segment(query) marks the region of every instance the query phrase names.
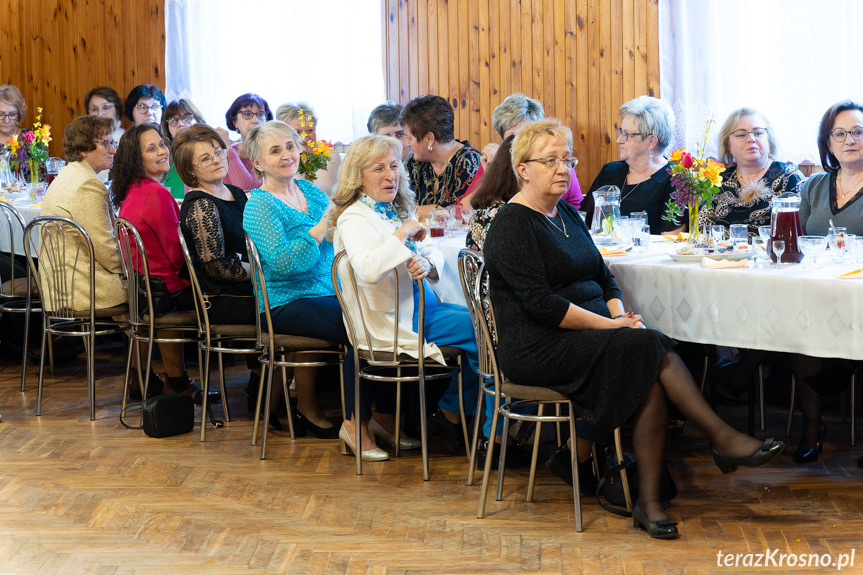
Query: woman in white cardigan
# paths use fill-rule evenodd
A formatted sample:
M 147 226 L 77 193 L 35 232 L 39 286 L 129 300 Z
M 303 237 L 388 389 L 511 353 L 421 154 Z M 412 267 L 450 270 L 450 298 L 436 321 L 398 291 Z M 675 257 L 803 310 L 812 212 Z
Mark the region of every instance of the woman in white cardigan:
M 362 308 L 366 327 L 376 348 L 392 348 L 394 323 L 399 329 L 399 352 L 418 358 L 415 304 L 417 293 L 415 280 L 425 281 L 425 357 L 442 364 L 444 359 L 437 345 L 459 348 L 466 352 L 468 361 L 463 378 L 466 411 L 475 404 L 477 377 L 477 349 L 471 321 L 467 308 L 437 301 L 430 286 L 438 281 L 438 270 L 443 268 L 443 255 L 433 246 L 419 246 L 427 230 L 412 217 L 416 199 L 401 160 L 401 145 L 395 138 L 371 135 L 356 140 L 349 149 L 342 165 L 330 219 L 330 229 L 334 231 L 335 252 L 346 249 L 348 261 L 356 275 L 360 302 L 355 301 L 352 293 L 346 293 L 348 310 L 355 325 L 359 325 L 358 305 Z M 457 384 L 454 378 L 429 420 L 433 428 L 441 434 L 448 449 L 455 454 L 463 447 Z M 365 384 L 361 389 L 361 420 L 365 445 L 367 424 L 370 417 L 370 391 Z M 352 409 L 353 390 L 346 387 L 346 406 L 349 418 L 344 427 L 349 433 L 354 429 Z M 396 321 L 393 295 L 394 269 L 399 269 L 399 316 Z M 379 427 L 373 419 L 372 431 Z M 362 348 L 364 342 L 352 342 Z M 382 426 L 393 423 L 392 418 Z

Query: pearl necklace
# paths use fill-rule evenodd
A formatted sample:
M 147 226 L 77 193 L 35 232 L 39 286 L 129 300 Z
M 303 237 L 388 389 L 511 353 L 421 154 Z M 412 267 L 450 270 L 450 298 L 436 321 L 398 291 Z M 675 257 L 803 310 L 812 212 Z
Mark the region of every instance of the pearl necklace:
M 553 220 L 547 215 L 536 207 L 527 197 L 522 191 L 521 194 L 525 201 L 536 211 L 542 214 L 551 225 L 559 231 L 563 233 L 566 238 L 570 238 L 566 231 L 565 222 L 562 215 L 558 209 L 558 211 L 563 229 L 555 224 Z

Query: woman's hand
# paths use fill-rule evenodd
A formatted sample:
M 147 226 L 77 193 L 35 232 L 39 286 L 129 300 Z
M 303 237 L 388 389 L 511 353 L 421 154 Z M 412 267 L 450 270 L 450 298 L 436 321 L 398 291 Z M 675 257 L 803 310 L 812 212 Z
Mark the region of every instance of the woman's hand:
M 488 165 L 494 158 L 499 148 L 499 145 L 494 143 L 489 143 L 482 149 L 481 154 L 480 160 L 483 170 L 487 170 Z
M 415 241 L 420 242 L 424 240 L 427 234 L 427 229 L 417 221 L 413 219 L 410 219 L 403 222 L 403 223 L 395 233 L 402 243 L 406 242 L 408 238 L 413 238 Z
M 322 216 L 320 220 L 316 225 L 309 229 L 309 233 L 314 237 L 319 244 L 321 243 L 326 236 L 328 227 L 328 210 L 326 210 Z
M 415 254 L 406 262 L 407 264 L 408 270 L 414 280 L 420 280 L 427 276 L 432 269 L 431 263 L 426 259 L 421 256 Z
M 613 329 L 614 328 L 626 327 L 636 329 L 645 329 L 642 316 L 641 316 L 632 312 L 627 312 L 627 313 L 615 319 L 610 320 L 614 323 Z
M 217 126 L 216 131 L 218 133 L 227 149 L 230 149 L 232 145 L 232 141 L 231 141 L 229 132 L 223 128 Z

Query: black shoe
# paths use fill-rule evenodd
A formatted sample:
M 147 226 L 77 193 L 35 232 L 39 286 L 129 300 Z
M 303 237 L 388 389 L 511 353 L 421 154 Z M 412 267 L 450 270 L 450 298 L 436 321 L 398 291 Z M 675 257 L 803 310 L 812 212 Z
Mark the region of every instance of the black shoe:
M 548 470 L 571 486 L 573 483 L 571 461 L 571 450 L 564 444 L 556 449 L 546 461 L 545 465 Z M 598 485 L 598 481 L 594 474 L 593 467 L 593 460 L 592 457 L 583 462 L 578 462 L 579 484 L 579 490 L 581 494 L 590 496 L 595 495 Z
M 633 527 L 637 529 L 642 529 L 646 531 L 651 538 L 664 539 L 670 539 L 678 537 L 677 523 L 669 519 L 654 522 L 648 521 L 638 504 L 635 504 L 632 511 Z
M 244 389 L 247 399 L 247 407 L 249 412 L 253 414 L 257 401 L 257 397 L 259 392 L 260 380 L 260 375 L 250 371 L 249 381 Z
M 165 384 L 163 380 L 155 373 L 151 372 L 149 377 L 147 393 L 147 398 L 150 399 L 162 394 Z M 135 401 L 139 401 L 142 399 L 141 390 L 141 386 L 137 379 L 137 373 L 133 372 L 131 375 L 128 391 L 128 399 Z
M 531 462 L 532 453 L 524 448 L 516 440 L 511 440 L 506 449 L 506 459 L 505 463 L 506 467 L 511 469 L 524 468 L 529 466 Z M 489 437 L 484 437 L 479 444 L 477 449 L 478 465 L 480 468 L 484 468 L 488 451 Z M 492 467 L 497 469 L 499 461 L 500 444 L 496 443 L 492 455 Z
M 439 407 L 428 419 L 429 431 L 433 431 L 440 435 L 449 453 L 453 455 L 457 455 L 465 452 L 463 431 L 461 423 L 453 423 L 448 420 Z
M 186 375 L 176 378 L 166 376 L 166 383 L 164 386 L 164 393 L 177 393 L 189 396 L 193 398 L 195 405 L 202 405 L 203 390 L 197 382 Z M 219 392 L 211 391 L 208 395 L 208 402 L 211 404 L 217 404 L 221 402 L 221 396 Z
M 310 431 L 317 437 L 321 439 L 335 439 L 339 437 L 339 427 L 334 425 L 332 427 L 326 428 L 319 427 L 304 416 L 298 410 L 294 410 L 295 420 L 295 435 L 297 435 L 297 423 L 298 421 L 303 430 L 303 434 L 304 436 L 306 431 Z
M 822 451 L 826 429 L 822 422 L 820 436 L 814 447 L 806 449 L 801 443 L 798 447 L 793 458 L 794 463 L 805 464 L 813 462 L 817 460 L 819 455 Z
M 780 441 L 775 441 L 772 437 L 764 440 L 763 444 L 752 455 L 741 457 L 733 457 L 721 455 L 714 448 L 712 451 L 715 464 L 719 467 L 723 474 L 728 474 L 733 472 L 740 466 L 757 467 L 771 460 L 780 453 L 784 448 L 784 443 Z

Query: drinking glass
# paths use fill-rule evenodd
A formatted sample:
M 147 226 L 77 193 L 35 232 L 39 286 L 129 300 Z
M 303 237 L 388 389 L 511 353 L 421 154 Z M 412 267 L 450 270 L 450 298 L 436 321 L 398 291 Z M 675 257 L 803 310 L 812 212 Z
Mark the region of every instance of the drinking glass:
M 613 221 L 613 231 L 619 243 L 624 247 L 630 247 L 632 240 L 632 229 L 630 219 L 626 216 L 621 216 Z
M 714 248 L 717 243 L 723 241 L 725 238 L 725 226 L 720 224 L 721 225 L 711 225 L 710 228 L 711 237 L 714 243 Z
M 784 267 L 784 264 L 781 262 L 781 258 L 785 250 L 785 240 L 772 240 L 772 249 L 774 254 L 776 254 L 776 266 L 780 268 Z
M 853 236 L 848 237 L 848 250 L 852 260 L 859 266 L 863 262 L 863 237 Z
M 748 224 L 732 224 L 729 228 L 729 238 L 733 246 L 739 243 L 747 243 L 748 235 Z
M 770 225 L 763 225 L 758 227 L 758 231 L 759 237 L 761 237 L 765 242 L 769 241 L 770 235 L 771 237 L 772 230 Z
M 827 239 L 828 239 L 833 262 L 841 262 L 847 259 L 847 227 L 832 227 L 828 230 Z
M 471 206 L 461 206 L 461 216 L 462 224 L 467 228 L 473 214 L 474 210 Z
M 640 253 L 647 251 L 650 243 L 650 231 L 649 226 L 640 219 L 630 220 L 630 224 L 632 235 L 632 251 Z
M 799 246 L 804 255 L 803 268 L 813 268 L 818 267 L 817 262 L 818 257 L 821 255 L 826 247 L 827 238 L 822 236 L 817 236 L 805 235 L 798 238 Z
M 765 267 L 769 262 L 769 257 L 766 250 L 766 242 L 759 236 L 753 236 L 751 239 L 751 244 L 753 256 L 753 267 Z
M 455 227 L 457 222 L 460 218 L 457 214 L 458 214 L 458 205 L 452 205 L 447 208 L 445 217 L 446 231 L 450 235 L 455 231 Z
M 586 223 L 586 212 L 584 211 L 578 211 L 579 216 L 581 217 L 582 221 Z
M 52 157 L 45 162 L 47 175 L 46 182 L 50 185 L 56 177 L 60 170 L 66 165 L 66 161 L 61 158 Z

